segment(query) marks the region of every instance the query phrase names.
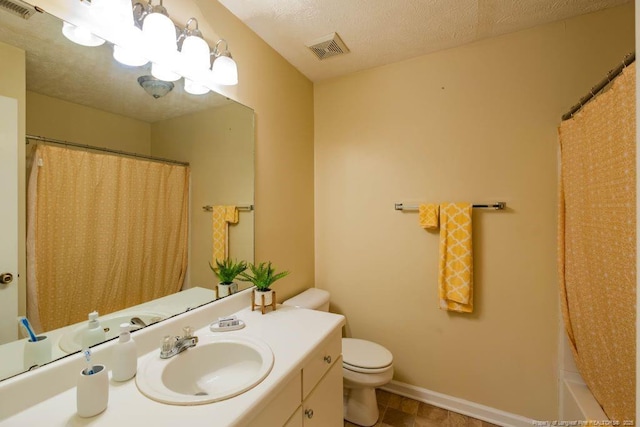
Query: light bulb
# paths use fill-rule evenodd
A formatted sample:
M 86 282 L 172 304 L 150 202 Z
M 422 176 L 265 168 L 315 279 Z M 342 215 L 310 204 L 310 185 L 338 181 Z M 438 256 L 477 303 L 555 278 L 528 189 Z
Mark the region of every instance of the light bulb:
M 92 47 L 99 46 L 105 43 L 106 41 L 96 36 L 85 28 L 76 26 L 67 22 L 63 22 L 63 27 L 62 32 L 65 37 L 71 41 L 80 45 Z
M 115 60 L 124 65 L 131 66 L 141 66 L 145 65 L 148 61 L 147 59 L 134 52 L 130 49 L 116 45 L 114 45 L 113 50 L 113 56 Z
M 186 92 L 195 95 L 201 95 L 205 94 L 209 92 L 208 88 L 193 81 L 189 79 L 185 78 L 184 83 L 184 88 Z
M 148 60 L 144 54 L 142 39 L 142 30 L 132 25 L 122 29 L 122 36 L 119 43 L 114 45 L 113 52 L 113 57 L 119 62 L 125 65 L 132 66 L 141 66 L 146 64 Z
M 180 75 L 172 71 L 165 66 L 154 62 L 152 63 L 151 72 L 152 76 L 160 80 L 172 82 L 178 80 L 182 77 Z

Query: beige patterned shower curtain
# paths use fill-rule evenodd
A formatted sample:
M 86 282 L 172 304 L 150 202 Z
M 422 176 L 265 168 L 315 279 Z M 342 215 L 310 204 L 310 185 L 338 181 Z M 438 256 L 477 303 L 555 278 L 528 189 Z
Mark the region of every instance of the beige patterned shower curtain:
M 562 310 L 567 334 L 578 368 L 589 388 L 611 420 L 635 420 L 636 310 L 636 257 L 635 78 L 635 63 L 616 79 L 608 90 L 593 100 L 571 119 L 562 123 L 559 130 L 561 153 L 561 173 L 559 223 L 559 268 Z
M 27 265 L 27 296 L 28 316 L 37 328 L 46 331 L 84 320 L 89 312 L 96 310 L 102 315 L 179 291 L 184 281 L 187 262 L 187 243 L 189 167 L 40 144 L 36 148 L 28 186 Z

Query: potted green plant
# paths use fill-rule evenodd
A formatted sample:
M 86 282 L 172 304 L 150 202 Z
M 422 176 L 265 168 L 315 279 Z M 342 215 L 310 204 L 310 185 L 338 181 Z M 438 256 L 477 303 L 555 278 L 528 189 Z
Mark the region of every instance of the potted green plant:
M 276 273 L 272 265 L 271 261 L 267 262 L 263 262 L 257 265 L 253 264 L 248 265 L 249 272 L 243 272 L 239 274 L 240 280 L 250 282 L 257 288 L 254 290 L 256 305 L 262 305 L 262 296 L 264 296 L 264 305 L 267 306 L 272 304 L 273 292 L 270 287 L 273 283 L 289 274 L 289 271 L 285 271 Z
M 216 258 L 216 267 L 209 263 L 210 267 L 214 273 L 219 279 L 220 281 L 217 286 L 218 293 L 218 297 L 222 297 L 237 292 L 238 288 L 238 284 L 234 281 L 238 275 L 239 275 L 247 269 L 247 265 L 245 261 L 234 261 L 227 259 L 221 261 Z

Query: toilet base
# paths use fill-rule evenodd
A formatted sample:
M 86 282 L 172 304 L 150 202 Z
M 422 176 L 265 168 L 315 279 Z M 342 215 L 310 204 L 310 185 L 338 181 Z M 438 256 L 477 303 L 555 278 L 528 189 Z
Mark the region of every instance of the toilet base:
M 357 388 L 344 388 L 343 393 L 344 415 L 344 419 L 354 424 L 365 427 L 374 426 L 378 420 L 379 414 L 376 395 L 374 387 L 361 387 Z

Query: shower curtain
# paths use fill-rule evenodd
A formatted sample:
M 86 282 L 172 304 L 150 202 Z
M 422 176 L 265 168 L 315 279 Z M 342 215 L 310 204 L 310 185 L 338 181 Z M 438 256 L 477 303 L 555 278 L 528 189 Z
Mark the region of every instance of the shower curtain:
M 39 144 L 35 151 L 28 185 L 27 232 L 27 308 L 29 318 L 39 330 L 46 331 L 84 320 L 90 312 L 96 310 L 102 315 L 179 291 L 184 281 L 187 263 L 188 194 L 189 167 Z
M 635 419 L 636 311 L 636 260 L 635 73 L 635 64 L 631 64 L 613 83 L 607 91 L 595 98 L 571 119 L 562 123 L 559 130 L 561 154 L 561 169 L 559 227 L 559 269 L 562 310 L 567 334 L 578 369 L 594 396 L 610 419 L 620 421 Z

